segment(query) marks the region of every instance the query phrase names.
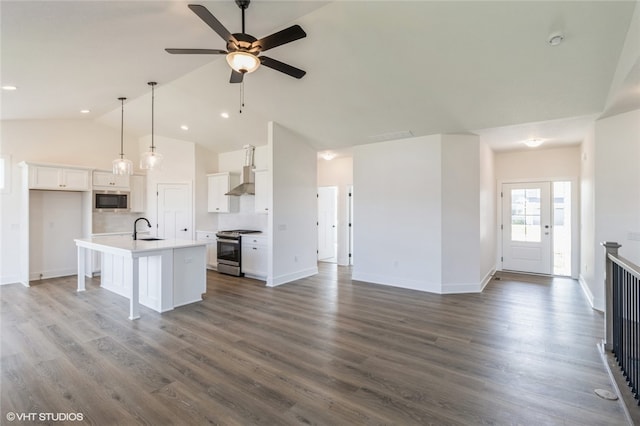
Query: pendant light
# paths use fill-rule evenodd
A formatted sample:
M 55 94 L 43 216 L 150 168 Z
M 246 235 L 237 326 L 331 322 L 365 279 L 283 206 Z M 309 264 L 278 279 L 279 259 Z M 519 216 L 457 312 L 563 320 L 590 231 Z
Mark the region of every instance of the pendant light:
M 163 156 L 155 151 L 154 136 L 154 88 L 157 83 L 155 82 L 148 82 L 147 84 L 151 86 L 152 91 L 151 116 L 151 142 L 150 151 L 143 153 L 140 162 L 140 168 L 144 170 L 152 170 L 158 168 L 162 160 Z
M 125 97 L 121 97 L 117 99 L 121 101 L 121 136 L 120 153 L 118 159 L 113 160 L 112 165 L 113 168 L 112 173 L 115 175 L 132 175 L 133 171 L 133 166 L 132 161 L 124 158 L 123 145 L 123 133 L 124 111 L 124 103 Z

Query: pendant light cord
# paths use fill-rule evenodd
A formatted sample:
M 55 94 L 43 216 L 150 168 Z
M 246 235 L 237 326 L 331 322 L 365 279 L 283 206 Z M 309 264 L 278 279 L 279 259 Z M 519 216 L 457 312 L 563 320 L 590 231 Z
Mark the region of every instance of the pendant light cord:
M 125 96 L 124 97 L 118 98 L 121 102 L 121 147 L 120 158 L 122 159 L 124 158 L 123 145 L 123 131 L 124 111 L 124 100 L 126 100 Z
M 151 119 L 152 129 L 151 127 L 152 132 L 151 135 L 152 139 L 151 152 L 153 153 L 155 152 L 154 137 L 154 101 L 155 97 L 154 92 L 154 88 L 157 83 L 155 82 L 151 82 L 147 83 L 151 86 L 152 90 L 152 115 Z
M 239 113 L 241 114 L 245 105 L 244 102 L 244 82 L 243 80 L 240 84 L 240 106 Z

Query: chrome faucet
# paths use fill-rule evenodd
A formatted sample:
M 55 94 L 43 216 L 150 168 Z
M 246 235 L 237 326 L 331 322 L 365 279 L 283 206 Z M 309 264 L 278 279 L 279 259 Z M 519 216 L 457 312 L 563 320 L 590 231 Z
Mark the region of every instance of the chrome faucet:
M 137 223 L 138 221 L 142 220 L 146 221 L 147 224 L 149 228 L 151 228 L 151 224 L 150 224 L 149 220 L 143 217 L 140 217 L 134 221 L 133 232 L 133 240 L 137 240 L 137 227 L 136 229 Z

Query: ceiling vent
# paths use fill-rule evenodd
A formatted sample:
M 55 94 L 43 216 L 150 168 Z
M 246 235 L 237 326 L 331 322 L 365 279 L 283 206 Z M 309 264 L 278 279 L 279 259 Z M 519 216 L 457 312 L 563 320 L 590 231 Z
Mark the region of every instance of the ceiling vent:
M 381 134 L 369 136 L 366 138 L 371 142 L 381 142 L 401 139 L 410 138 L 414 136 L 410 130 L 401 130 L 403 131 L 398 131 Z

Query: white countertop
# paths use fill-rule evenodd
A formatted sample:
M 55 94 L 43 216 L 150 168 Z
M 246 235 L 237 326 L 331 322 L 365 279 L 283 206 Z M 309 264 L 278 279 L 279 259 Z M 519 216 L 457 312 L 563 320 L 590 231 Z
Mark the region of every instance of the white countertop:
M 121 252 L 124 254 L 129 254 L 149 252 L 171 249 L 200 246 L 206 246 L 207 242 L 203 241 L 180 239 L 168 239 L 152 241 L 138 240 L 134 241 L 130 235 L 113 235 L 109 236 L 99 236 L 87 238 L 75 239 L 76 245 L 83 247 L 100 251 L 106 249 L 112 252 Z

